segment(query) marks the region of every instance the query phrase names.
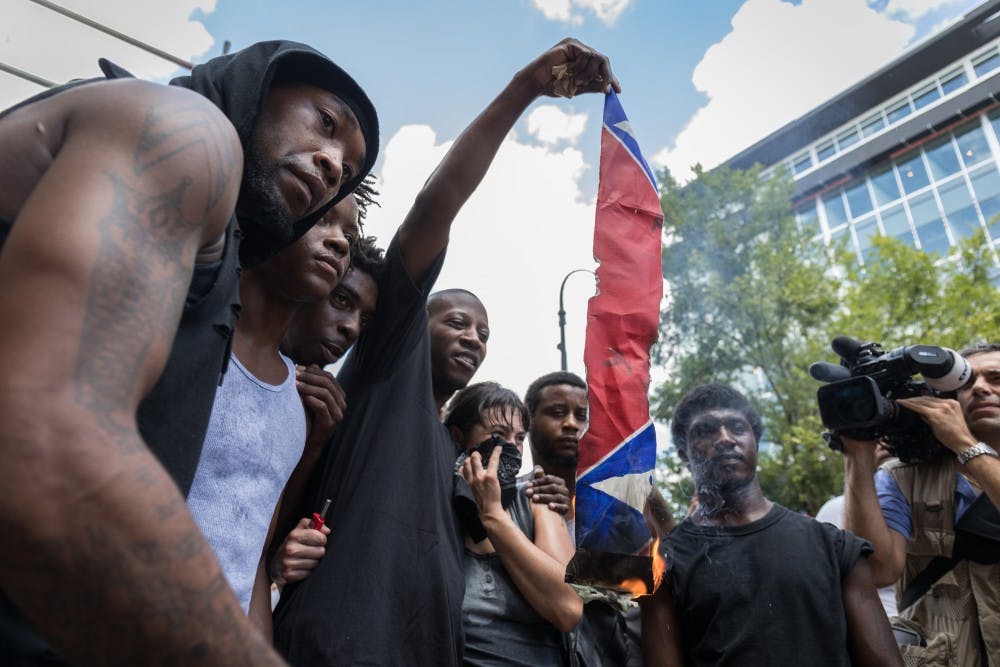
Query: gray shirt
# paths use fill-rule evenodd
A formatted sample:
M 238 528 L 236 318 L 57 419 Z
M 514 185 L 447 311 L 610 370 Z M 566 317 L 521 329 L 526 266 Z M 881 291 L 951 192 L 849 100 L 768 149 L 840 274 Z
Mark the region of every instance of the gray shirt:
M 503 565 L 498 553 L 476 554 L 465 548 L 463 559 L 465 578 L 465 593 L 462 610 L 465 635 L 464 665 L 484 666 L 503 665 L 543 666 L 560 664 L 561 637 L 559 631 L 539 615 L 523 597 Z M 526 486 L 520 483 L 516 498 L 507 510 L 516 525 L 533 541 L 534 529 L 530 500 L 525 494 Z

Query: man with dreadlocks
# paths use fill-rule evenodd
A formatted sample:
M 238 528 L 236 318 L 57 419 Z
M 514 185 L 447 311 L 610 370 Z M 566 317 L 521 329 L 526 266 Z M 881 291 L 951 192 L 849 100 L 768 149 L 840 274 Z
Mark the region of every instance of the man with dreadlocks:
M 230 350 L 239 266 L 271 256 L 307 231 L 327 209 L 354 189 L 372 168 L 378 149 L 377 116 L 365 93 L 345 72 L 310 47 L 290 42 L 267 42 L 209 61 L 168 87 L 135 80 L 122 69 L 102 60 L 107 79 L 83 81 L 53 89 L 0 114 L 0 378 L 0 555 L 0 664 L 30 665 L 64 664 L 36 633 L 40 633 L 75 664 L 178 664 L 243 665 L 276 664 L 280 661 L 246 619 L 183 501 L 197 464 L 215 393 Z

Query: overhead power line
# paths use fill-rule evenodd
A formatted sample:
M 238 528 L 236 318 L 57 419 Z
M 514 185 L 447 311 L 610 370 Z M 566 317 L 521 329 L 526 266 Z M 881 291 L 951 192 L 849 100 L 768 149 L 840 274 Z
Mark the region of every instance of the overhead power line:
M 0 71 L 2 71 L 26 80 L 41 86 L 49 88 L 53 87 L 58 84 L 2 62 L 0 62 Z
M 195 67 L 192 63 L 104 25 L 60 6 L 48 0 L 30 0 L 31 2 L 56 12 L 107 34 L 162 58 L 189 70 Z

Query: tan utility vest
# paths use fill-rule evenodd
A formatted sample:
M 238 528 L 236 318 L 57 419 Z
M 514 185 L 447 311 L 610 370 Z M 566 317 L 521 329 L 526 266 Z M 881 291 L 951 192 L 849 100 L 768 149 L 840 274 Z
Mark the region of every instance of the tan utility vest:
M 916 602 L 900 614 L 905 624 L 920 632 L 928 642 L 926 647 L 903 647 L 904 661 L 908 666 L 980 667 L 980 637 L 984 638 L 990 667 L 1000 667 L 1000 564 L 982 565 L 964 559 L 944 575 Z M 952 456 L 944 456 L 934 461 L 918 464 L 888 463 L 884 467 L 897 483 L 911 509 L 912 534 L 907 543 L 904 573 L 895 588 L 897 601 L 912 580 L 937 556 L 951 557 L 955 538 L 955 496 L 957 464 Z

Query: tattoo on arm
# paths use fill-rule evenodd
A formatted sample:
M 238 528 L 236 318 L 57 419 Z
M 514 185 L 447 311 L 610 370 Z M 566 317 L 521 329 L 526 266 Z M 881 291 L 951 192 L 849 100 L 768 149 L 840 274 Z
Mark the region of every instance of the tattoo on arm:
M 233 177 L 234 170 L 228 167 L 223 148 L 224 142 L 218 128 L 205 123 L 203 114 L 199 106 L 176 104 L 163 109 L 154 107 L 147 113 L 133 157 L 133 174 L 138 177 L 178 156 L 184 157 L 183 153 L 195 153 L 208 165 L 204 186 L 207 190 L 204 203 L 203 213 L 207 215 L 213 207 L 220 203 Z
M 221 133 L 191 107 L 179 106 L 148 111 L 132 159 L 132 175 L 106 172 L 113 194 L 113 204 L 98 226 L 99 248 L 91 278 L 75 380 L 76 397 L 80 404 L 97 413 L 111 433 L 125 434 L 129 428 L 129 416 L 121 411 L 141 390 L 138 370 L 147 366 L 152 345 L 158 343 L 168 351 L 194 267 L 183 251 L 194 244 L 206 217 L 218 206 L 235 174 L 224 158 Z M 194 161 L 200 166 L 198 183 L 176 164 Z M 123 445 L 135 444 L 133 438 L 118 438 Z

